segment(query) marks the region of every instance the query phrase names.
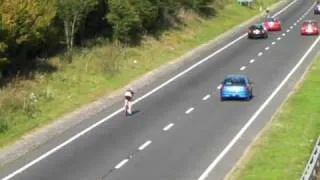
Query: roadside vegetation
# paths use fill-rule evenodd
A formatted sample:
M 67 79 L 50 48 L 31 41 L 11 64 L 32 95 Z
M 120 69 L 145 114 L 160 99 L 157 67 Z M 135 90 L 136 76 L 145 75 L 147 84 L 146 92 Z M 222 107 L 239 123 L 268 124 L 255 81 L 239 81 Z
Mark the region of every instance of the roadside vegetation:
M 42 125 L 58 117 L 117 89 L 143 74 L 181 55 L 191 49 L 214 38 L 234 26 L 250 18 L 259 12 L 258 7 L 269 5 L 278 0 L 267 0 L 259 1 L 251 8 L 239 5 L 233 0 L 109 0 L 32 0 L 28 1 L 10 0 L 2 0 L 0 4 L 1 19 L 0 26 L 0 146 L 7 144 L 20 137 L 25 133 Z
M 264 180 L 286 180 L 299 179 L 310 156 L 311 151 L 313 150 L 314 144 L 320 133 L 320 123 L 319 119 L 320 115 L 320 97 L 318 92 L 320 91 L 320 57 L 318 57 L 312 65 L 303 82 L 299 84 L 293 93 L 278 112 L 272 121 L 264 130 L 260 138 L 256 140 L 249 152 L 245 155 L 239 165 L 234 170 L 228 179 L 234 180 L 238 179 L 245 180 L 254 180 L 259 179 Z

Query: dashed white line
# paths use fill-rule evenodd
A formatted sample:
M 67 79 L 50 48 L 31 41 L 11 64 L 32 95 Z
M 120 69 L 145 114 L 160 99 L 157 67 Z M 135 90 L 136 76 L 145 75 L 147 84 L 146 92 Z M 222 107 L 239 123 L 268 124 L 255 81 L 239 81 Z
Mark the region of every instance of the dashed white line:
M 145 148 L 149 146 L 149 145 L 153 142 L 149 140 L 147 141 L 138 148 L 140 151 L 144 150 Z
M 263 54 L 263 52 L 259 52 L 258 55 L 258 56 L 262 56 Z
M 286 32 L 288 32 L 286 33 L 290 32 L 290 30 L 289 28 Z
M 293 26 L 290 26 L 290 29 L 293 29 Z
M 184 113 L 189 114 L 195 109 L 192 107 L 190 108 Z
M 286 36 L 285 32 L 284 34 L 283 32 L 282 36 Z
M 246 66 L 243 66 L 239 69 L 242 71 L 246 69 Z
M 218 155 L 201 175 L 197 180 L 204 180 L 208 177 L 211 172 L 223 158 L 238 141 L 247 130 L 256 120 L 263 111 L 270 103 L 292 76 L 306 59 L 310 53 L 316 46 L 320 40 L 320 37 L 318 37 L 302 57 L 293 68 L 270 95 L 257 110 L 246 123 L 227 145 Z
M 220 90 L 222 86 L 221 83 L 218 87 L 217 85 L 217 89 Z
M 124 108 L 121 108 L 104 118 L 93 124 L 82 131 L 71 137 L 62 143 L 58 145 L 34 159 L 15 170 L 8 175 L 3 178 L 2 180 L 9 180 L 25 171 L 36 164 L 60 150 L 69 144 L 83 136 L 94 129 L 115 116 L 120 113 L 123 112 Z M 168 80 L 150 91 L 137 99 L 132 103 L 135 104 L 141 101 L 174 81 L 187 73 L 210 59 L 238 42 L 248 35 L 245 33 L 240 36 L 226 45 L 220 49 L 211 54 L 210 55 L 194 64 Z M 280 14 L 286 11 L 291 6 L 299 0 L 294 0 L 291 2 L 285 7 L 273 15 L 272 17 L 278 16 Z
M 115 169 L 118 169 L 125 165 L 129 160 L 130 159 L 125 159 L 123 160 L 118 164 L 115 166 Z
M 167 131 L 171 129 L 174 125 L 174 123 L 172 123 L 168 124 L 165 128 L 164 126 L 163 131 Z
M 255 59 L 252 59 L 248 62 L 252 63 L 255 62 Z
M 278 37 L 277 40 L 281 40 L 281 37 Z
M 208 95 L 205 96 L 201 99 L 204 101 L 210 98 L 210 97 L 209 93 Z
M 271 48 L 268 46 L 264 49 L 267 51 Z
M 295 26 L 298 24 L 296 23 L 292 24 Z
M 275 45 L 277 43 L 274 41 L 273 40 L 272 45 Z

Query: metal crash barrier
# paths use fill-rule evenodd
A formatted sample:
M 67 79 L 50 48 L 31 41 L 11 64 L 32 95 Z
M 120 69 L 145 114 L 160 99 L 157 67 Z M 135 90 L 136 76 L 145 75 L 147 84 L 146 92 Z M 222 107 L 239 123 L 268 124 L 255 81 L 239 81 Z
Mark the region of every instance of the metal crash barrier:
M 320 166 L 320 136 L 319 136 L 313 150 L 311 155 L 310 158 L 307 163 L 304 171 L 300 179 L 301 180 L 316 180 L 317 178 L 318 171 Z

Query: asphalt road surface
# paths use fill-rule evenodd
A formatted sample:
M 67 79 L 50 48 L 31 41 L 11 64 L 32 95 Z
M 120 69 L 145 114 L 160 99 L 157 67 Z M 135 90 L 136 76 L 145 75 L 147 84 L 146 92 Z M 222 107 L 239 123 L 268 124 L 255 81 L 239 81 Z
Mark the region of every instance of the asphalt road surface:
M 125 117 L 123 112 L 117 111 L 122 105 L 122 101 L 91 118 L 15 161 L 11 162 L 0 169 L 0 178 L 5 179 L 30 180 L 93 180 L 97 179 L 110 180 L 187 180 L 222 179 L 237 161 L 248 145 L 269 120 L 295 84 L 319 49 L 317 36 L 300 36 L 300 26 L 301 20 L 308 19 L 320 20 L 320 16 L 314 16 L 312 6 L 315 1 L 307 0 L 289 1 L 287 8 L 276 14 L 282 22 L 283 28 L 281 32 L 271 32 L 268 39 L 249 40 L 244 35 L 245 27 L 227 38 L 209 51 L 204 52 L 174 71 L 160 78 L 154 83 L 148 85 L 137 93 L 138 99 L 133 107 L 136 112 L 132 117 Z M 218 91 L 219 85 L 227 73 L 242 73 L 248 75 L 254 83 L 254 97 L 250 102 L 240 101 L 234 101 L 220 102 Z

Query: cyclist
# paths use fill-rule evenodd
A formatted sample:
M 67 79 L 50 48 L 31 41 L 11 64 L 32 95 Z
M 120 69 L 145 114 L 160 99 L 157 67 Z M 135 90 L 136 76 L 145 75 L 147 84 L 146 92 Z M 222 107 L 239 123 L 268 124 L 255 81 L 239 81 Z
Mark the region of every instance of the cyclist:
M 132 113 L 132 108 L 131 110 L 132 105 L 132 101 L 134 93 L 134 92 L 132 88 L 130 88 L 124 93 L 125 99 L 125 111 L 126 115 L 131 115 Z

